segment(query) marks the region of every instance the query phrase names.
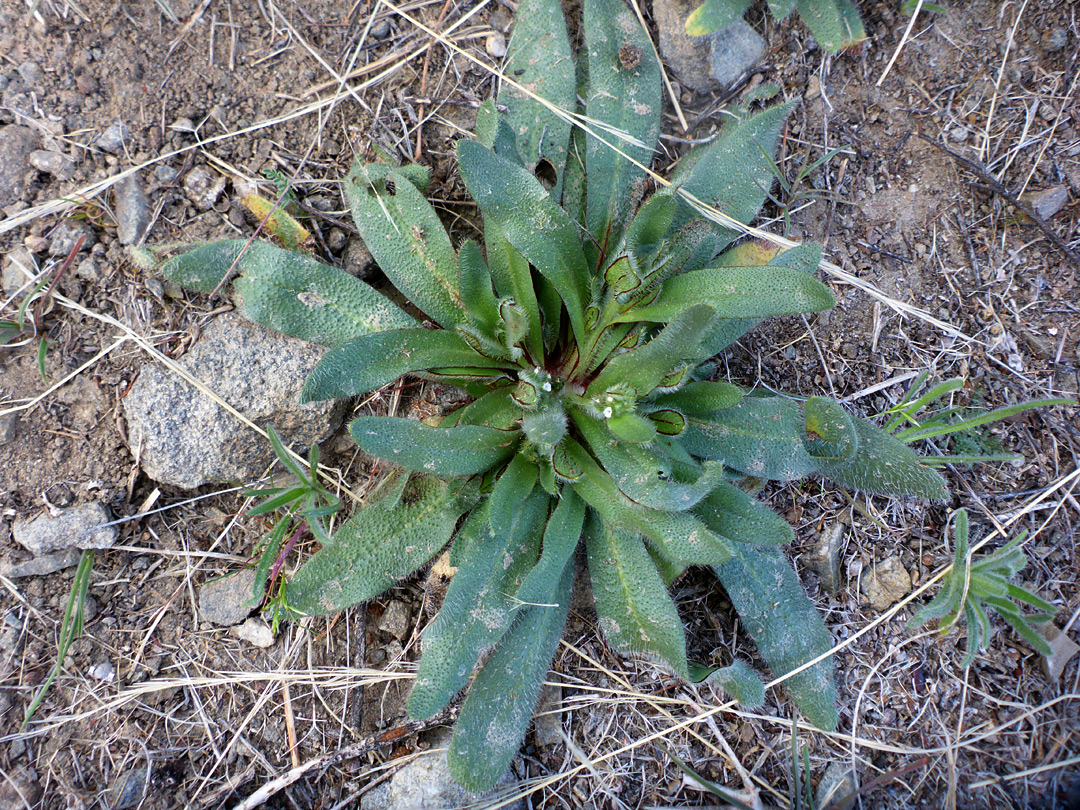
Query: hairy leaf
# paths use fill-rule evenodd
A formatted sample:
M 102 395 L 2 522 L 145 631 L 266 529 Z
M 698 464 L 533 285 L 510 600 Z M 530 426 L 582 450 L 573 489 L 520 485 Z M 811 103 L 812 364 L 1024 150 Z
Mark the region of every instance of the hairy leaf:
M 350 424 L 350 431 L 358 446 L 369 454 L 392 461 L 414 471 L 431 473 L 443 476 L 461 476 L 482 473 L 509 457 L 520 439 L 520 433 L 475 425 L 461 425 L 454 427 L 433 427 L 412 419 L 387 417 L 359 417 Z

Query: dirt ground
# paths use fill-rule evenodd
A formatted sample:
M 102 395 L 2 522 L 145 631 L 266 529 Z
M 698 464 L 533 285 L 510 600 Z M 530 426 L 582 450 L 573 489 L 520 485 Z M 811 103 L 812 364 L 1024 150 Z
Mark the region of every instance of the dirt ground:
M 154 245 L 252 233 L 230 183 L 207 211 L 194 206 L 182 183 L 191 172 L 255 178 L 267 167 L 285 174 L 315 219 L 322 256 L 340 263 L 349 234 L 338 185 L 353 157 L 372 140 L 433 166 L 432 198 L 461 234 L 471 213 L 452 161 L 454 140 L 472 129 L 476 104 L 495 93 L 493 72 L 451 52 L 383 5 L 259 0 L 159 0 L 149 3 L 0 0 L 0 124 L 23 124 L 69 161 L 66 172 L 20 175 L 21 199 L 2 212 L 0 254 L 27 249 L 41 270 L 63 260 L 59 246 L 81 232 L 94 244 L 57 288 L 67 298 L 44 317 L 49 343 L 42 380 L 36 344 L 0 350 L 0 556 L 17 563 L 30 556 L 10 539 L 11 522 L 57 507 L 100 499 L 119 517 L 136 516 L 149 498 L 160 512 L 122 523 L 119 544 L 95 557 L 85 628 L 25 734 L 18 732 L 27 707 L 51 669 L 75 570 L 0 581 L 0 789 L 13 807 L 234 808 L 289 771 L 360 742 L 359 755 L 313 768 L 269 797 L 267 807 L 344 808 L 430 746 L 428 729 L 406 724 L 403 708 L 421 631 L 436 609 L 438 582 L 416 580 L 373 602 L 305 628 L 285 625 L 273 647 L 262 651 L 199 619 L 197 595 L 202 584 L 246 564 L 268 523 L 244 514 L 251 502 L 225 485 L 191 493 L 157 485 L 140 473 L 119 405 L 153 346 L 170 355 L 183 351 L 223 300 L 178 293 L 131 263 L 118 239 L 113 181 L 138 166 L 154 217 L 147 241 Z M 879 83 L 910 19 L 891 1 L 860 3 L 869 39 L 856 53 L 824 55 L 798 20 L 777 23 L 756 3 L 747 18 L 767 38 L 768 52 L 754 73 L 724 97 L 681 93 L 686 131 L 669 105 L 658 168 L 716 130 L 721 103 L 766 80 L 799 102 L 782 138 L 781 167 L 789 180 L 835 146 L 844 149 L 767 207 L 771 232 L 825 243 L 838 305 L 830 313 L 763 324 L 723 359 L 730 379 L 802 395 L 833 395 L 868 416 L 897 402 L 916 372 L 967 379 L 963 403 L 991 408 L 1035 397 L 1076 396 L 1080 379 L 1080 112 L 1076 92 L 1080 38 L 1075 0 L 959 3 L 945 15 L 920 14 L 886 79 Z M 1024 460 L 949 470 L 954 502 L 940 506 L 861 496 L 821 482 L 770 488 L 761 495 L 797 528 L 791 555 L 835 637 L 841 720 L 837 734 L 799 728 L 813 783 L 854 762 L 868 807 L 1063 808 L 1080 775 L 1080 658 L 1050 677 L 1037 653 L 1000 621 L 987 650 L 963 670 L 963 636 L 907 631 L 906 621 L 937 589 L 936 584 L 882 613 L 867 605 L 859 584 L 871 566 L 895 554 L 921 587 L 952 561 L 943 531 L 950 509 L 966 506 L 978 541 L 998 523 L 1029 532 L 1023 584 L 1059 606 L 1055 625 L 1076 638 L 1080 599 L 1077 408 L 1057 407 L 1023 415 L 970 439 L 983 450 L 1015 450 Z M 759 713 L 722 708 L 723 697 L 679 683 L 658 667 L 611 653 L 584 607 L 573 612 L 554 666 L 561 689 L 547 705 L 546 740 L 531 732 L 516 769 L 532 807 L 587 808 L 698 806 L 713 801 L 675 768 L 659 741 L 707 778 L 736 790 L 752 783 L 773 806 L 793 805 L 791 701 L 777 688 Z M 691 574 L 675 591 L 698 658 L 757 657 L 713 579 Z M 514 4 L 490 2 L 455 28 L 478 4 L 416 0 L 400 6 L 484 61 L 489 33 L 510 30 Z M 846 527 L 839 592 L 827 595 L 806 565 L 820 533 L 838 522 Z M 1009 199 L 1061 188 L 1067 201 L 1041 228 Z M 369 468 L 335 440 L 328 447 L 347 487 L 362 491 Z M 408 632 L 394 636 L 379 620 L 391 606 L 406 608 Z M 130 137 L 113 153 L 102 147 L 120 121 Z M 352 66 L 351 92 L 340 92 L 338 78 Z M 982 175 L 933 144 L 979 164 Z

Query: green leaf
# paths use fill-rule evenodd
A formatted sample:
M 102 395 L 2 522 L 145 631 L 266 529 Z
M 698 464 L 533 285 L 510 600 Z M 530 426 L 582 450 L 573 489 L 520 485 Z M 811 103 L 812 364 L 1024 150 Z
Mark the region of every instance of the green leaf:
M 497 533 L 503 533 L 512 524 L 524 501 L 532 492 L 538 479 L 538 467 L 520 453 L 513 458 L 495 484 L 489 500 L 489 518 L 492 529 Z
M 589 570 L 599 625 L 610 645 L 617 650 L 648 654 L 660 658 L 682 678 L 688 679 L 684 632 L 681 619 L 653 560 L 639 536 L 608 526 L 591 513 L 587 522 L 585 536 Z
M 474 475 L 486 471 L 508 458 L 520 440 L 520 432 L 497 430 L 493 428 L 474 425 L 463 425 L 447 428 L 429 426 L 420 421 L 404 418 L 371 416 L 357 418 L 350 424 L 350 431 L 358 446 L 369 454 L 392 461 L 416 472 L 428 472 L 442 476 Z
M 671 408 L 688 417 L 704 417 L 730 409 L 739 403 L 743 397 L 743 392 L 739 387 L 725 382 L 698 381 L 690 383 L 677 391 L 657 396 L 651 400 L 651 405 L 660 408 Z
M 858 435 L 853 424 L 854 420 L 836 400 L 823 397 L 811 397 L 803 405 L 805 420 L 806 447 L 809 453 L 817 459 L 818 463 L 843 464 L 853 461 L 859 450 Z
M 585 504 L 570 488 L 566 488 L 549 521 L 543 537 L 543 549 L 540 558 L 517 590 L 515 599 L 525 604 L 538 605 L 547 604 L 563 571 L 571 562 L 582 532 L 586 510 Z
M 430 318 L 449 330 L 465 320 L 457 285 L 460 277 L 458 262 L 446 232 L 433 208 L 405 174 L 385 163 L 367 164 L 357 161 L 345 180 L 344 193 L 363 241 L 384 273 L 401 292 Z
M 714 569 L 751 637 L 777 677 L 783 676 L 831 649 L 832 639 L 819 614 L 805 594 L 795 572 L 780 550 L 770 547 L 755 547 L 740 543 L 736 545 L 732 559 Z M 830 657 L 783 681 L 784 686 L 804 715 L 817 727 L 829 731 L 836 729 L 838 717 L 835 706 L 837 698 Z
M 509 243 L 493 219 L 484 217 L 485 244 L 493 278 L 498 293 L 513 302 L 525 316 L 525 345 L 534 362 L 544 356 L 541 316 L 528 260 Z
M 359 395 L 393 382 L 407 373 L 438 367 L 458 366 L 485 369 L 499 369 L 503 363 L 476 353 L 458 333 L 445 330 L 403 329 L 362 336 L 327 353 L 309 376 L 302 391 L 301 402 L 307 402 Z
M 474 141 L 462 139 L 457 142 L 457 152 L 462 178 L 484 215 L 493 219 L 509 243 L 554 284 L 567 308 L 574 334 L 580 339 L 584 338 L 584 308 L 588 300 L 587 273 L 576 226 L 532 174 Z
M 499 321 L 498 304 L 492 290 L 491 273 L 478 246 L 472 240 L 468 240 L 461 245 L 458 254 L 461 298 L 468 320 L 475 326 L 483 329 L 486 334 L 492 335 Z
M 794 533 L 787 521 L 731 483 L 721 481 L 693 510 L 708 528 L 730 540 L 757 545 L 784 545 L 794 540 Z
M 620 0 L 586 0 L 583 4 L 583 25 L 587 76 L 586 111 L 590 129 L 606 141 L 586 133 L 587 200 L 586 229 L 597 241 L 585 241 L 591 267 L 598 268 L 602 259 L 621 241 L 622 232 L 642 194 L 645 171 L 613 150 L 613 145 L 640 165 L 650 166 L 658 139 L 662 106 L 661 72 L 652 43 L 631 10 Z
M 695 37 L 704 36 L 727 27 L 742 17 L 750 5 L 751 0 L 707 0 L 688 16 L 685 25 L 686 34 Z
M 214 291 L 232 267 L 239 275 L 234 286 L 240 298 L 240 311 L 246 318 L 285 334 L 322 345 L 337 346 L 366 334 L 415 326 L 417 322 L 368 285 L 341 270 L 321 263 L 300 252 L 284 250 L 268 243 L 233 240 L 211 244 L 188 252 L 167 262 L 162 268 L 165 278 L 204 293 Z
M 617 387 L 620 391 L 631 392 L 634 397 L 643 397 L 655 389 L 680 361 L 698 358 L 700 336 L 714 320 L 714 311 L 706 304 L 697 304 L 684 309 L 654 338 L 642 346 L 614 357 L 588 387 L 586 395 L 594 399 L 601 410 L 607 406 L 606 395 Z
M 637 270 L 648 260 L 658 255 L 675 214 L 677 203 L 675 199 L 669 195 L 653 195 L 638 211 L 627 230 L 625 240 L 626 253 Z
M 864 29 L 856 7 L 851 0 L 799 0 L 798 7 L 800 16 L 814 35 L 818 42 L 825 50 L 834 53 L 864 41 L 866 37 Z
M 770 12 L 778 22 L 786 19 L 796 7 L 798 0 L 767 0 L 767 2 Z
M 411 718 L 421 719 L 439 712 L 467 682 L 479 658 L 494 646 L 509 628 L 520 609 L 518 603 L 510 597 L 536 560 L 548 507 L 548 497 L 540 491 L 519 501 L 517 513 L 504 532 L 490 529 L 487 510 L 476 509 L 455 540 L 455 572 L 437 618 L 423 633 L 423 651 L 414 685 L 406 707 Z
M 628 443 L 641 445 L 651 443 L 657 435 L 657 426 L 650 420 L 632 411 L 627 411 L 607 419 L 607 425 L 612 435 L 618 439 Z
M 826 310 L 835 305 L 835 299 L 828 287 L 810 275 L 787 267 L 761 266 L 757 267 L 709 268 L 676 276 L 665 281 L 660 293 L 651 305 L 632 310 L 619 317 L 617 321 L 668 321 L 692 302 L 711 304 L 720 319 L 754 319 Z
M 728 466 L 752 476 L 777 480 L 792 480 L 803 477 L 817 469 L 817 462 L 809 454 L 802 439 L 805 424 L 802 412 L 797 402 L 777 397 L 745 397 L 736 405 L 724 411 L 699 417 L 687 415 L 687 429 L 680 441 L 688 451 L 700 457 L 723 461 Z
M 573 113 L 577 108 L 575 67 L 561 4 L 556 0 L 524 0 L 518 7 L 503 69 L 503 75 L 514 79 L 517 84 L 566 112 Z M 570 122 L 516 87 L 504 82 L 499 93 L 499 103 L 506 106 L 506 119 L 516 137 L 518 150 L 527 168 L 535 172 L 542 158 L 549 161 L 556 177 L 551 193 L 553 200 L 561 199 L 571 128 Z
M 431 476 L 403 476 L 401 483 L 381 499 L 369 504 L 338 529 L 331 544 L 325 545 L 301 567 L 286 588 L 286 601 L 291 609 L 307 615 L 320 615 L 341 610 L 369 599 L 387 590 L 428 562 L 452 536 L 459 515 L 475 500 L 475 486 L 464 482 L 449 484 Z
M 839 484 L 870 493 L 921 497 L 939 501 L 948 498 L 947 484 L 939 473 L 922 463 L 917 455 L 901 442 L 865 420 L 856 417 L 851 419 L 859 450 L 850 461 L 829 462 L 819 458 L 816 464 L 818 472 Z
M 523 739 L 549 666 L 565 625 L 573 576 L 573 565 L 567 565 L 549 602 L 551 607 L 526 606 L 485 663 L 471 686 L 461 711 L 448 754 L 449 770 L 454 780 L 470 791 L 483 791 L 492 787 L 511 762 Z
M 765 701 L 764 686 L 756 673 L 745 661 L 737 660 L 727 667 L 710 668 L 695 664 L 690 664 L 690 679 L 694 682 L 715 682 L 742 705 L 749 708 L 757 708 L 763 705 Z

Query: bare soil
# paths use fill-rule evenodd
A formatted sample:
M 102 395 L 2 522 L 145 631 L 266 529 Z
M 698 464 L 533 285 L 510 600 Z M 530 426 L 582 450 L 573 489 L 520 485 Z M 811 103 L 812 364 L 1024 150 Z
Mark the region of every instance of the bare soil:
M 234 807 L 290 770 L 359 742 L 352 758 L 313 769 L 268 799 L 272 808 L 344 807 L 430 745 L 402 711 L 421 630 L 435 613 L 444 583 L 437 573 L 309 628 L 284 626 L 273 647 L 262 651 L 199 619 L 197 595 L 202 584 L 246 564 L 269 524 L 243 514 L 250 501 L 225 486 L 192 493 L 160 487 L 140 473 L 119 404 L 153 347 L 179 355 L 223 300 L 184 294 L 132 265 L 117 237 L 111 180 L 137 166 L 153 211 L 150 245 L 252 233 L 231 182 L 209 210 L 199 210 L 184 191 L 184 176 L 204 167 L 215 176 L 258 178 L 267 167 L 283 173 L 314 217 L 322 258 L 340 264 L 350 233 L 337 184 L 372 140 L 433 166 L 432 196 L 457 236 L 472 235 L 473 212 L 453 168 L 453 143 L 473 126 L 476 104 L 494 93 L 494 75 L 377 4 L 169 0 L 156 3 L 44 0 L 35 6 L 0 0 L 0 74 L 8 76 L 0 122 L 26 125 L 74 164 L 70 178 L 33 172 L 0 223 L 0 253 L 28 247 L 42 270 L 64 259 L 48 252 L 72 217 L 89 226 L 98 273 L 64 273 L 46 323 L 49 345 L 42 379 L 35 344 L 0 350 L 0 412 L 17 415 L 12 438 L 0 446 L 0 556 L 17 563 L 30 556 L 10 539 L 11 521 L 75 503 L 101 499 L 117 517 L 135 516 L 148 500 L 167 510 L 123 523 L 119 545 L 94 560 L 88 621 L 25 735 L 18 732 L 26 709 L 51 669 L 74 571 L 0 581 L 0 797 L 0 807 L 117 807 L 130 795 L 143 808 Z M 722 359 L 730 379 L 802 395 L 828 394 L 871 416 L 895 404 L 917 372 L 968 380 L 962 403 L 993 407 L 1037 397 L 1078 394 L 1080 269 L 1045 232 L 1080 252 L 1080 124 L 1077 4 L 973 1 L 940 15 L 920 15 L 886 79 L 878 83 L 908 24 L 894 2 L 860 3 L 869 39 L 856 53 L 824 55 L 796 17 L 779 24 L 756 5 L 748 15 L 770 46 L 758 70 L 725 97 L 770 80 L 799 102 L 782 138 L 780 167 L 789 180 L 835 146 L 844 149 L 767 207 L 769 231 L 826 244 L 838 306 L 831 313 L 765 323 Z M 963 636 L 909 632 L 904 624 L 937 586 L 882 614 L 867 605 L 859 584 L 872 565 L 896 554 L 921 587 L 952 561 L 943 530 L 951 508 L 968 508 L 977 540 L 999 523 L 1030 532 L 1023 583 L 1060 607 L 1055 623 L 1075 639 L 1079 604 L 1077 408 L 1057 407 L 1024 415 L 979 435 L 976 444 L 1019 452 L 1022 462 L 949 469 L 953 503 L 934 505 L 861 496 L 818 481 L 768 489 L 761 495 L 797 528 L 791 555 L 836 638 L 841 724 L 835 735 L 799 728 L 815 786 L 835 763 L 855 764 L 862 785 L 883 777 L 862 799 L 864 807 L 1065 808 L 1080 776 L 1080 665 L 1075 657 L 1052 679 L 1036 653 L 1002 623 L 972 668 L 962 670 Z M 791 703 L 778 687 L 760 712 L 739 711 L 718 695 L 679 683 L 658 667 L 611 653 L 583 602 L 574 611 L 554 666 L 561 689 L 548 709 L 573 746 L 529 736 L 517 773 L 533 807 L 698 806 L 709 801 L 656 745 L 661 741 L 702 775 L 736 791 L 752 783 L 773 806 L 792 805 Z M 696 657 L 724 662 L 737 653 L 760 663 L 715 581 L 694 573 L 676 586 Z M 722 97 L 682 94 L 686 132 L 669 106 L 658 169 L 716 130 Z M 827 596 L 805 564 L 821 531 L 838 522 L 847 526 L 840 592 Z M 488 34 L 509 31 L 513 4 L 490 3 L 447 36 L 483 62 Z M 1016 197 L 1063 186 L 1068 202 L 1041 227 L 989 184 L 988 176 Z M 327 447 L 346 488 L 362 493 L 373 467 L 335 439 Z M 476 6 L 446 2 L 402 6 L 428 25 L 447 32 Z M 400 638 L 379 627 L 393 601 L 405 606 L 410 629 Z M 131 137 L 115 155 L 99 148 L 102 133 L 122 120 Z M 986 169 L 981 176 L 933 144 L 939 144 Z M 350 66 L 352 95 L 338 86 Z

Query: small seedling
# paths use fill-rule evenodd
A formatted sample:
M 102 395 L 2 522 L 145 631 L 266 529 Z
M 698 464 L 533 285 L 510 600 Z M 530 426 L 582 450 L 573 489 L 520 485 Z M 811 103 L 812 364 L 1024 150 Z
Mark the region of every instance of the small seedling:
M 1023 532 L 989 556 L 974 558 L 969 553 L 968 515 L 964 509 L 959 509 L 954 518 L 955 555 L 952 567 L 945 576 L 942 589 L 930 603 L 914 615 L 907 626 L 915 628 L 934 620 L 939 621 L 941 635 L 948 634 L 963 615 L 967 623 L 966 653 L 961 665 L 965 668 L 971 665 L 993 632 L 986 610 L 991 608 L 1039 653 L 1046 656 L 1052 654 L 1049 644 L 1034 626 L 1052 619 L 1058 610 L 1054 605 L 1010 581 L 1028 562 L 1020 547 L 1027 533 Z M 1019 605 L 1026 605 L 1039 612 L 1032 614 L 1025 614 Z

